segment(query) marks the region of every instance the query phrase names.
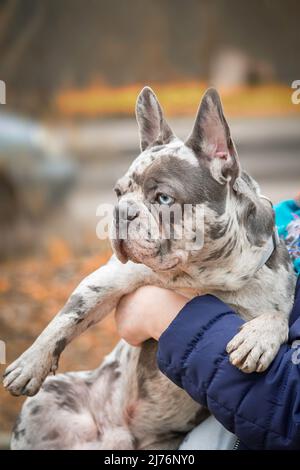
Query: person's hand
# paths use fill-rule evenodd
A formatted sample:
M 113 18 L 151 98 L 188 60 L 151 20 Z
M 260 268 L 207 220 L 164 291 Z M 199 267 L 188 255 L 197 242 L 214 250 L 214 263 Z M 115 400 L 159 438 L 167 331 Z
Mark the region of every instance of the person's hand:
M 154 286 L 146 286 L 138 289 L 134 292 L 123 297 L 117 306 L 115 314 L 117 329 L 121 337 L 130 344 L 134 346 L 138 346 L 144 341 L 150 338 L 158 339 L 183 307 L 188 302 L 187 298 L 172 291 Z

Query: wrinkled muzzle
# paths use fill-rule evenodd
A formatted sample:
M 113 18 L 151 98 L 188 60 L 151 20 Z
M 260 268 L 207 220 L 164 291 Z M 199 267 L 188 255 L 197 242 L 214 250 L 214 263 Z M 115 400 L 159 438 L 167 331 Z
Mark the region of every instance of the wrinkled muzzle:
M 186 260 L 187 254 L 182 250 L 178 250 L 178 248 L 169 237 L 165 237 L 165 228 L 161 221 L 160 214 L 151 208 L 151 210 L 142 203 L 139 204 L 133 201 L 127 201 L 116 205 L 114 212 L 113 229 L 111 233 L 111 241 L 113 249 L 120 262 L 125 263 L 129 260 L 138 263 L 142 263 L 150 267 L 155 270 L 169 270 Z
M 135 262 L 144 263 L 145 259 L 153 257 L 157 255 L 159 243 L 155 228 L 157 225 L 151 214 L 143 204 L 128 200 L 116 204 L 114 211 L 113 224 L 110 238 L 114 252 L 121 262 L 126 263 L 129 259 Z

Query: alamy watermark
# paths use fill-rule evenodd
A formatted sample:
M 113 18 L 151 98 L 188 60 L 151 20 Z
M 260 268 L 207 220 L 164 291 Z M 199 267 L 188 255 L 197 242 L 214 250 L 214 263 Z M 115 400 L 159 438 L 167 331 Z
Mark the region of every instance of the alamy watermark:
M 6 345 L 4 341 L 0 340 L 0 364 L 6 364 Z
M 0 104 L 6 104 L 6 85 L 4 81 L 2 80 L 0 80 Z
M 291 99 L 292 103 L 296 105 L 300 104 L 300 80 L 294 80 L 291 85 L 291 89 L 292 88 L 296 90 L 292 93 Z
M 97 237 L 102 240 L 108 238 L 116 240 L 138 240 L 150 242 L 160 240 L 183 240 L 185 244 L 185 249 L 189 251 L 194 250 L 198 250 L 203 247 L 204 235 L 204 205 L 198 204 L 174 204 L 170 206 L 166 205 L 151 204 L 146 208 L 145 204 L 126 201 L 118 206 L 111 204 L 100 204 L 97 209 L 96 214 L 100 219 L 97 225 L 96 230 Z
M 292 344 L 292 349 L 296 349 L 295 350 L 292 355 L 292 362 L 295 366 L 296 365 L 300 364 L 300 340 L 294 340 Z

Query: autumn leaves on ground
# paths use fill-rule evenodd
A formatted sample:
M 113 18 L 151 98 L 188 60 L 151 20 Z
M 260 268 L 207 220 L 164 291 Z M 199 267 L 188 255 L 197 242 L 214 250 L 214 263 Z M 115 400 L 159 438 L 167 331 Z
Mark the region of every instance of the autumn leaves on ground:
M 94 255 L 87 256 L 73 251 L 66 242 L 60 239 L 52 239 L 44 253 L 29 256 L 5 262 L 0 265 L 0 306 L 1 314 L 0 323 L 1 339 L 5 339 L 8 364 L 18 357 L 25 349 L 29 347 L 46 325 L 64 304 L 72 291 L 83 277 L 96 269 L 108 260 L 110 253 L 106 246 L 99 246 Z M 68 346 L 61 358 L 58 372 L 69 370 L 91 369 L 97 366 L 118 340 L 112 314 L 104 321 L 92 328 Z M 0 433 L 10 432 L 15 419 L 24 399 L 12 397 L 0 387 Z M 6 366 L 1 366 L 2 372 Z

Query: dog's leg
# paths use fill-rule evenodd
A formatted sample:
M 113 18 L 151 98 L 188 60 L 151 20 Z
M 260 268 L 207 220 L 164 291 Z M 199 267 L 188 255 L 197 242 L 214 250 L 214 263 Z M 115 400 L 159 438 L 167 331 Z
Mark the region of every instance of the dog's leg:
M 244 324 L 241 329 L 228 344 L 226 349 L 229 354 L 230 362 L 241 370 L 246 373 L 257 372 L 262 372 L 266 370 L 275 357 L 281 345 L 288 340 L 288 315 L 276 312 L 261 314 L 261 315 Z
M 7 368 L 4 375 L 4 386 L 14 395 L 26 395 L 31 396 L 37 393 L 47 375 L 57 369 L 59 356 L 69 342 L 91 326 L 99 321 L 115 307 L 122 296 L 134 290 L 142 284 L 155 283 L 155 275 L 148 267 L 130 262 L 124 265 L 113 256 L 108 264 L 97 270 L 82 281 L 72 294 L 66 304 L 40 335 L 31 347 Z

